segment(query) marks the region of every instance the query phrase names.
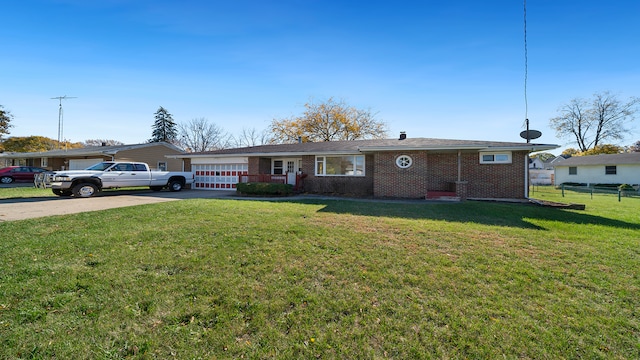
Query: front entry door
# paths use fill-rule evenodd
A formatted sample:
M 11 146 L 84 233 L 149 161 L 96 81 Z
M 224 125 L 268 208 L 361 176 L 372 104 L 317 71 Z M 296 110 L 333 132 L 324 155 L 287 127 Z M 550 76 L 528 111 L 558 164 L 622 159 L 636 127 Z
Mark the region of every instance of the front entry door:
M 297 171 L 296 165 L 296 161 L 294 160 L 288 160 L 286 161 L 287 171 L 286 170 L 287 178 L 287 183 L 293 185 L 297 184 L 296 183 L 296 169 Z
M 272 173 L 275 175 L 287 175 L 287 183 L 292 185 L 296 185 L 296 175 L 298 167 L 298 159 L 277 159 L 273 160 L 273 164 Z

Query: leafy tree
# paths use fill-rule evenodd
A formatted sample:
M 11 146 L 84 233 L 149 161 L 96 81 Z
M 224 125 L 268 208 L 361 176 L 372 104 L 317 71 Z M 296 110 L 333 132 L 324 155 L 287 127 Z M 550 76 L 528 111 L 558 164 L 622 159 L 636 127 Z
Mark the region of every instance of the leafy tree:
M 610 144 L 606 144 L 602 145 L 598 145 L 586 151 L 581 152 L 577 155 L 582 156 L 604 154 L 614 154 L 626 152 L 625 151 L 624 147 L 619 146 Z
M 11 137 L 4 141 L 5 151 L 16 152 L 39 152 L 48 151 L 60 148 L 67 149 L 84 147 L 82 143 L 76 143 L 66 142 L 59 144 L 57 140 L 52 139 L 40 136 L 30 136 L 28 137 Z
M 0 142 L 2 142 L 2 139 L 3 135 L 7 135 L 10 133 L 9 130 L 12 126 L 10 123 L 13 118 L 13 116 L 8 110 L 4 110 L 4 106 L 0 105 Z
M 305 112 L 300 116 L 282 119 L 274 119 L 270 127 L 273 137 L 273 141 L 277 143 L 286 143 L 297 142 L 300 138 L 304 141 L 316 142 L 321 141 L 356 140 L 356 139 L 383 138 L 387 136 L 387 125 L 382 121 L 376 119 L 374 114 L 369 110 L 358 109 L 347 105 L 342 99 L 337 101 L 330 97 L 327 101 L 319 103 L 309 102 L 305 105 Z
M 179 125 L 179 138 L 178 145 L 187 151 L 192 152 L 201 152 L 229 148 L 233 138 L 220 127 L 214 123 L 210 123 L 206 118 L 196 118 L 187 123 Z
M 552 154 L 547 152 L 542 152 L 540 153 L 533 154 L 529 157 L 532 159 L 536 158 L 540 158 L 541 161 L 547 161 L 556 157 Z
M 83 142 L 84 147 L 101 146 L 124 145 L 124 143 L 116 140 L 98 139 L 88 139 Z
M 567 148 L 560 154 L 564 157 L 569 157 L 578 155 L 581 152 L 577 149 L 573 148 Z
M 172 143 L 177 143 L 177 137 L 178 135 L 177 126 L 173 119 L 171 114 L 163 107 L 159 107 L 159 108 L 155 114 L 155 120 L 153 127 L 152 137 L 148 142 L 160 142 L 162 141 Z
M 629 130 L 625 127 L 626 123 L 632 121 L 637 110 L 637 106 L 640 102 L 640 98 L 630 98 L 627 102 L 623 102 L 608 92 L 594 94 L 593 99 L 589 100 L 578 98 L 572 100 L 567 104 L 559 108 L 560 115 L 549 120 L 551 127 L 555 129 L 558 137 L 563 138 L 569 138 L 578 145 L 579 151 L 584 152 L 599 145 L 605 140 L 622 140 Z

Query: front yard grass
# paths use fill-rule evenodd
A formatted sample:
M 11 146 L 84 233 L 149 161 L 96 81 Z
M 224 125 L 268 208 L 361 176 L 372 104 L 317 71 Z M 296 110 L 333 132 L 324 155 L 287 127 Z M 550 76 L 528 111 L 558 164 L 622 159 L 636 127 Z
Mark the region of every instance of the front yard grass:
M 640 235 L 640 199 L 617 202 L 617 198 L 563 199 L 588 205 L 585 211 L 553 209 L 519 204 L 467 202 L 461 204 L 389 203 L 344 200 L 266 201 L 195 199 L 39 219 L 0 223 L 0 358 L 137 358 L 353 359 L 410 358 L 554 358 L 624 359 L 640 357 Z M 552 188 L 532 195 L 554 201 L 563 201 Z

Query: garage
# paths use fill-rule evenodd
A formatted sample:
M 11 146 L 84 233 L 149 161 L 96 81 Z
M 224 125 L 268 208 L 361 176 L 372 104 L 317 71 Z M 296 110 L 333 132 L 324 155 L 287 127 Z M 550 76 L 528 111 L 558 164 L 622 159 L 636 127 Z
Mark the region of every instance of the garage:
M 195 174 L 195 189 L 210 190 L 235 190 L 236 185 L 239 181 L 239 176 L 248 174 L 248 164 L 244 163 L 219 163 L 215 164 L 192 164 L 192 170 Z

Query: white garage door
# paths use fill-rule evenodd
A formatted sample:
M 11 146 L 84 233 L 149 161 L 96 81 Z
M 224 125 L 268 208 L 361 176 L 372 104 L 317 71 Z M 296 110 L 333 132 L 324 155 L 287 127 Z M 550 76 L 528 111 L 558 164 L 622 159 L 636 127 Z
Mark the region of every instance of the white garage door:
M 195 189 L 214 190 L 235 190 L 236 185 L 239 181 L 239 176 L 248 174 L 248 164 L 202 164 L 192 165 L 193 170 L 195 173 Z
M 93 159 L 73 159 L 69 160 L 69 169 L 67 170 L 82 170 L 87 168 L 95 164 L 102 162 L 104 160 L 101 158 L 95 158 Z

